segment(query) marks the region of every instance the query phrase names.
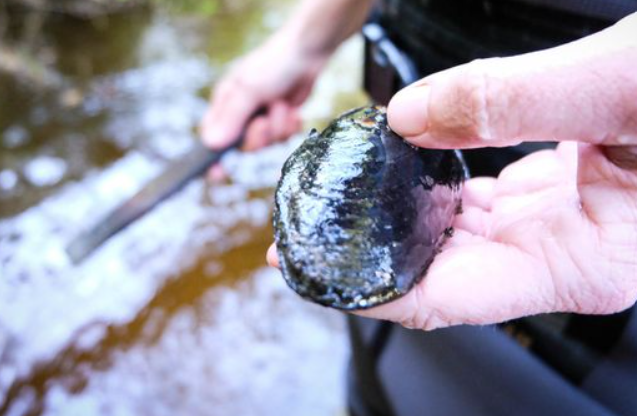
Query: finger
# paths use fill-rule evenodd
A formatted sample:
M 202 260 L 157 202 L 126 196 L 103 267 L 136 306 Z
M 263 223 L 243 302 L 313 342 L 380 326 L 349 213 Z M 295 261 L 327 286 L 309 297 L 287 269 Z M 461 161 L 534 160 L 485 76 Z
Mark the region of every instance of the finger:
M 614 163 L 608 159 L 608 149 L 589 145 L 579 145 L 579 161 L 580 167 L 577 173 L 578 191 L 581 199 L 582 209 L 585 214 L 594 224 L 603 225 L 607 232 L 615 228 L 622 235 L 632 238 L 632 242 L 637 246 L 637 233 L 634 232 L 635 228 L 631 224 L 637 223 L 637 169 L 626 169 L 624 162 Z M 619 156 L 614 157 L 630 158 L 630 156 Z
M 302 124 L 298 109 L 299 108 L 285 104 L 286 108 L 285 132 L 282 138 L 284 140 L 288 139 L 291 136 L 301 130 Z
M 282 101 L 277 101 L 271 105 L 269 113 L 271 133 L 270 142 L 277 142 L 281 141 L 289 136 L 290 125 L 292 120 L 290 120 L 292 115 L 290 107 Z
M 465 182 L 462 194 L 462 210 L 461 214 L 456 216 L 453 223 L 453 229 L 467 231 L 473 234 L 487 237 L 490 229 L 490 214 L 489 212 L 495 192 L 496 179 L 487 177 L 478 177 Z
M 462 198 L 463 209 L 470 206 L 474 206 L 487 211 L 491 209 L 491 204 L 495 191 L 496 179 L 489 177 L 478 177 L 466 181 L 463 187 Z
M 250 123 L 246 131 L 244 142 L 242 146 L 242 150 L 247 151 L 253 151 L 265 147 L 269 143 L 270 131 L 270 123 L 267 116 L 259 116 Z
M 268 249 L 267 251 L 266 258 L 268 264 L 272 267 L 280 268 L 279 263 L 279 262 L 275 244 L 272 244 Z
M 249 90 L 243 89 L 235 82 L 231 80 L 222 83 L 218 88 L 213 97 L 211 105 L 202 120 L 200 127 L 200 131 L 204 144 L 212 148 L 221 148 L 226 146 L 238 138 L 249 119 L 256 110 L 262 103 L 260 99 L 252 94 Z
M 220 164 L 217 164 L 210 168 L 207 174 L 207 180 L 214 184 L 222 183 L 227 177 L 226 173 L 223 168 Z
M 409 328 L 432 329 L 461 324 L 489 324 L 524 316 L 551 311 L 558 309 L 554 288 L 547 267 L 528 254 L 514 247 L 494 242 L 466 233 L 460 232 L 453 236 L 451 246 L 444 249 L 435 259 L 423 281 L 402 298 L 390 303 L 357 313 L 364 316 L 398 322 Z
M 594 228 L 603 244 L 597 251 L 608 260 L 609 270 L 605 273 L 606 281 L 612 281 L 615 295 L 608 303 L 615 312 L 632 306 L 637 299 L 637 231 L 637 165 L 632 164 L 634 155 L 628 156 L 623 154 L 610 156 L 622 159 L 609 160 L 608 149 L 592 145 L 580 144 L 579 149 L 578 190 L 582 215 L 589 221 L 589 225 Z M 619 152 L 631 152 L 627 149 L 613 149 Z
M 584 39 L 552 49 L 508 58 L 498 58 L 475 61 L 428 77 L 404 89 L 394 96 L 388 107 L 389 124 L 396 132 L 415 144 L 423 147 L 460 148 L 513 145 L 523 141 L 551 140 L 560 141 L 576 141 L 600 144 L 624 144 L 637 143 L 637 75 L 637 13 L 608 29 Z
M 292 108 L 291 113 L 288 135 L 289 136 L 290 136 L 298 132 L 302 129 L 302 121 L 299 112 L 298 108 Z
M 291 93 L 286 97 L 288 102 L 297 107 L 304 103 L 311 92 L 313 87 L 314 81 L 314 77 L 309 77 L 303 80 L 299 83 L 298 87 L 291 91 Z
M 571 179 L 576 175 L 577 163 L 577 143 L 567 142 L 559 145 L 557 150 L 545 150 L 532 153 L 503 169 L 498 177 L 496 195 L 523 196 L 542 191 L 552 189 L 557 185 L 574 187 L 576 183 Z
M 488 237 L 491 228 L 490 213 L 476 206 L 470 206 L 468 207 L 464 207 L 461 214 L 456 216 L 453 222 L 454 233 L 459 230 L 468 232 L 474 235 L 485 237 Z

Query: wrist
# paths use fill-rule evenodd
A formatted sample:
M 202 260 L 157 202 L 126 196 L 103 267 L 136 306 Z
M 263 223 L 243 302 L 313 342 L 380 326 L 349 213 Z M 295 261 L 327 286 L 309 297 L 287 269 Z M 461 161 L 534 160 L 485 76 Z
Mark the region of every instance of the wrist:
M 271 40 L 277 47 L 287 51 L 296 58 L 306 61 L 315 62 L 323 62 L 327 60 L 338 46 L 338 42 L 329 39 L 329 35 L 318 30 L 304 27 L 297 22 L 292 22 L 285 26 L 275 33 Z

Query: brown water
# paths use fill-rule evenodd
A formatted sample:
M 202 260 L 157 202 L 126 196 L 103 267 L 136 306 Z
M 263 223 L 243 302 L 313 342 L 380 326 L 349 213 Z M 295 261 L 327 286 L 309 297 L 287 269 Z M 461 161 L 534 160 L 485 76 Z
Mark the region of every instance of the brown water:
M 272 191 L 282 162 L 299 140 L 248 155 L 232 154 L 223 162 L 231 177 L 225 184 L 211 186 L 199 180 L 112 240 L 79 267 L 70 265 L 63 248 L 70 239 L 157 174 L 168 161 L 186 152 L 197 138 L 195 131 L 210 86 L 219 77 L 229 60 L 252 48 L 285 19 L 292 0 L 224 2 L 212 17 L 185 15 L 157 7 L 94 20 L 78 20 L 61 15 L 49 16 L 28 45 L 36 60 L 21 76 L 0 75 L 0 414 L 236 415 L 331 415 L 343 413 L 343 374 L 347 351 L 341 315 L 303 302 L 287 289 L 276 271 L 264 266 L 264 253 L 271 240 L 270 222 Z M 355 40 L 335 58 L 303 112 L 308 126 L 319 126 L 340 111 L 364 102 L 358 87 L 359 43 Z M 13 13 L 0 47 L 15 47 L 27 16 Z

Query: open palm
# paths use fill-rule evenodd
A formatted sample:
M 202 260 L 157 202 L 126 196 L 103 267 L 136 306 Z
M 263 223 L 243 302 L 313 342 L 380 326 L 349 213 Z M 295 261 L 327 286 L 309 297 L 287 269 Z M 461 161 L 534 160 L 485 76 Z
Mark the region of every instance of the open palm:
M 466 185 L 463 197 L 464 210 L 455 220 L 455 234 L 431 266 L 424 280 L 404 297 L 396 301 L 361 313 L 367 316 L 384 318 L 399 322 L 408 327 L 427 329 L 463 323 L 486 324 L 544 312 L 566 311 L 584 313 L 613 313 L 631 306 L 637 297 L 637 176 L 609 163 L 597 147 L 564 142 L 556 151 L 548 150 L 532 154 L 506 168 L 498 178 L 478 178 L 470 180 Z M 587 164 L 578 174 L 578 150 L 580 164 Z

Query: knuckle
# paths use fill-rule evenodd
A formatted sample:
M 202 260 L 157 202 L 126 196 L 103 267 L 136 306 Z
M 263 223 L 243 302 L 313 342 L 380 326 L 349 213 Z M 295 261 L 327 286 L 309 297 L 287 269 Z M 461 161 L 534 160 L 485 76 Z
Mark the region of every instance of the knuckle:
M 475 60 L 468 65 L 466 71 L 467 82 L 465 87 L 473 125 L 479 138 L 484 140 L 488 140 L 492 139 L 492 134 L 490 126 L 491 121 L 489 109 L 489 80 L 484 60 Z
M 450 88 L 441 98 L 443 102 L 441 107 L 442 125 L 454 126 L 454 134 L 460 134 L 464 137 L 472 137 L 483 140 L 489 140 L 491 137 L 487 95 L 488 87 L 485 65 L 483 60 L 476 60 L 457 68 L 456 73 L 451 82 Z

